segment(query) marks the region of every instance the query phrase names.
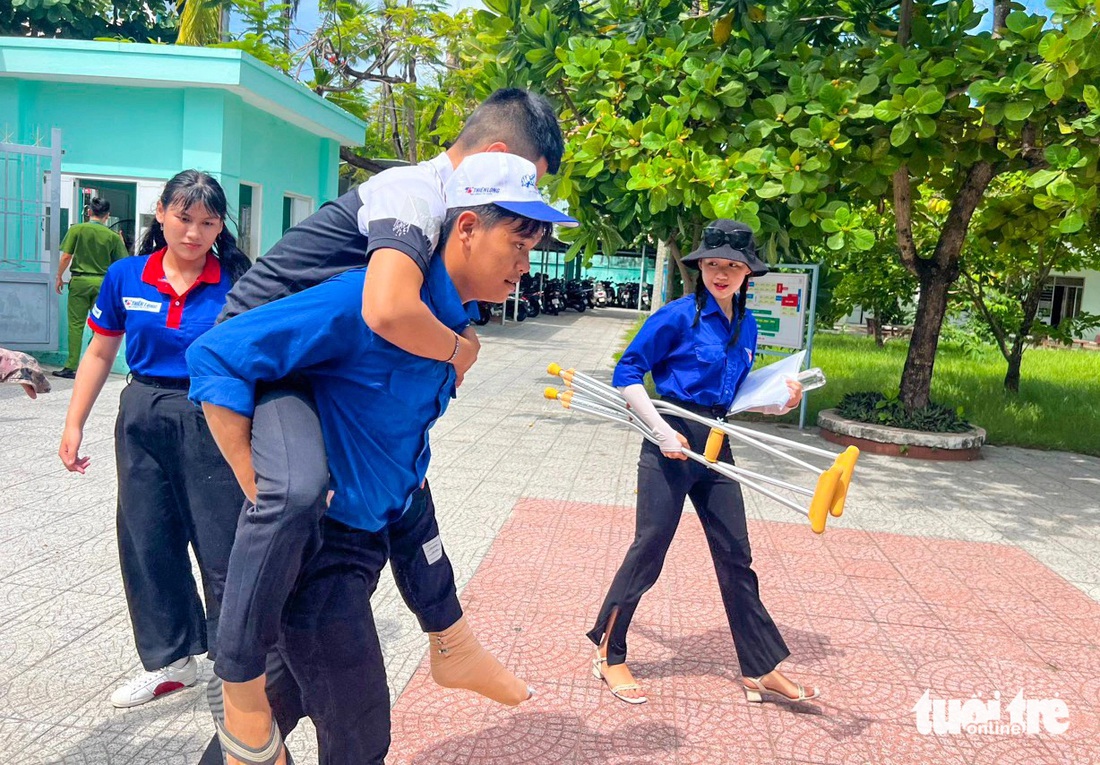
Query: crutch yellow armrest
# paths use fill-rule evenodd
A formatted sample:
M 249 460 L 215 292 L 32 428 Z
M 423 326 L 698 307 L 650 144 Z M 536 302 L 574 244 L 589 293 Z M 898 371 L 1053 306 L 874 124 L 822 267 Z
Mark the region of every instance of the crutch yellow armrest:
M 840 478 L 841 470 L 834 465 L 820 475 L 810 504 L 808 516 L 811 523 L 811 528 L 815 533 L 820 534 L 824 532 L 828 515 Z
M 854 470 L 855 465 L 860 453 L 858 448 L 854 446 L 848 446 L 845 451 L 838 455 L 832 467 L 839 469 L 840 475 L 830 507 L 830 514 L 834 517 L 841 517 L 846 499 L 848 489 Z

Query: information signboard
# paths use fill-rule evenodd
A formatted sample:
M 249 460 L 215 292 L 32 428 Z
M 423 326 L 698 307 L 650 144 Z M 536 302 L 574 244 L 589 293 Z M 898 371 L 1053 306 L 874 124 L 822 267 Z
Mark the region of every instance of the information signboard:
M 809 297 L 809 274 L 779 273 L 773 272 L 763 276 L 750 277 L 746 303 L 756 319 L 760 344 L 796 349 L 804 349 L 806 340 L 806 316 Z

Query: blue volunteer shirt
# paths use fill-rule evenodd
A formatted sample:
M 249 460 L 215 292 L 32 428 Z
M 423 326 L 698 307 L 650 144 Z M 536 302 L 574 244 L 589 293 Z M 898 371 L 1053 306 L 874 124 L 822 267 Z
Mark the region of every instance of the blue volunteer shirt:
M 125 258 L 112 264 L 107 271 L 95 304 L 88 318 L 88 324 L 93 331 L 106 336 L 126 335 L 126 361 L 132 372 L 151 377 L 186 378 L 188 374 L 185 352 L 197 338 L 213 326 L 232 284 L 215 256 L 208 254 L 204 267 L 195 283 L 182 294 L 177 294 L 165 278 L 163 249 L 146 256 Z
M 664 306 L 647 319 L 624 353 L 614 371 L 613 384 L 620 387 L 642 382 L 646 373 L 651 371 L 657 393 L 663 397 L 671 397 L 705 406 L 730 406 L 742 382 L 750 371 L 755 356 L 757 341 L 757 326 L 751 311 L 746 311 L 738 341 L 730 344 L 735 329 L 709 292 L 697 326 L 692 327 L 696 312 L 695 297 L 686 296 Z
M 299 373 L 308 376 L 321 422 L 334 495 L 327 515 L 354 528 L 376 531 L 400 517 L 416 487 L 424 480 L 430 458 L 428 430 L 445 410 L 455 391 L 455 370 L 450 363 L 411 355 L 372 332 L 360 317 L 365 269 L 354 269 L 308 289 L 225 320 L 198 340 L 186 354 L 191 374 L 190 399 L 196 403 L 209 402 L 249 417 L 253 415 L 256 385 Z M 432 259 L 420 297 L 435 316 L 454 331 L 461 332 L 470 320 L 440 256 Z

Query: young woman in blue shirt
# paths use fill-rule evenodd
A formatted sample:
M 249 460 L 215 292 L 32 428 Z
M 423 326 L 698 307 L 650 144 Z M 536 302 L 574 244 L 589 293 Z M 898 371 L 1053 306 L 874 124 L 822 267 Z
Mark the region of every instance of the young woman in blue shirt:
M 228 202 L 217 180 L 204 173 L 189 169 L 170 179 L 157 203 L 156 220 L 142 241 L 141 256 L 119 260 L 109 268 L 88 322 L 95 334 L 79 365 L 58 454 L 68 471 L 84 474 L 91 458 L 79 455 L 85 422 L 105 382 L 125 335 L 131 378 L 121 394 L 114 436 L 118 485 L 117 532 L 122 577 L 138 653 L 145 671 L 114 691 L 110 701 L 117 707 L 139 706 L 163 694 L 196 683 L 198 655 L 213 647 L 228 557 L 244 495 L 214 442 L 201 411 L 187 401 L 188 375 L 184 352 L 197 337 L 214 325 L 231 285 L 250 265 L 225 226 Z M 192 575 L 188 546 L 193 547 L 203 580 L 205 608 Z
M 612 583 L 589 637 L 597 646 L 592 668 L 616 697 L 630 704 L 645 703 L 647 697 L 626 666 L 627 630 L 642 595 L 657 581 L 687 497 L 692 500 L 707 538 L 749 701 L 778 700 L 803 701 L 817 697 L 817 690 L 794 683 L 775 668 L 790 654 L 777 628 L 760 599 L 757 578 L 753 571 L 742 493 L 738 483 L 684 457 L 682 445 L 702 453 L 710 429 L 702 424 L 676 417 L 662 418 L 654 408 L 642 383 L 646 373 L 651 373 L 658 395 L 684 408 L 715 417 L 724 416 L 751 367 L 756 353 L 757 329 L 752 313 L 746 310 L 748 278 L 766 273 L 768 267 L 756 257 L 751 228 L 736 221 L 718 220 L 705 227 L 701 247 L 682 259 L 700 272 L 696 293 L 672 302 L 649 318 L 624 353 L 612 378 L 641 418 L 657 432 L 662 444 L 643 442 L 639 464 L 635 538 Z M 801 402 L 801 387 L 792 381 L 788 404 L 767 413 L 783 413 Z M 727 442 L 719 459 L 733 462 Z

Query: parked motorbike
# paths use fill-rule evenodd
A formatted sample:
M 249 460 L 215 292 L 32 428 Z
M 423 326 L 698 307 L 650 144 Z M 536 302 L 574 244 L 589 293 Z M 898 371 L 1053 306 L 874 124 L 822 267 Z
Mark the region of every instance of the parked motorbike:
M 492 317 L 492 304 L 484 301 L 478 301 L 477 305 L 478 309 L 478 316 L 472 320 L 476 325 L 481 326 L 488 324 Z
M 582 288 L 580 282 L 575 280 L 571 280 L 565 284 L 565 307 L 581 312 L 585 311 L 587 307 L 587 302 Z
M 595 295 L 595 286 L 593 278 L 588 278 L 580 281 L 580 289 L 584 298 L 587 308 L 596 308 Z
M 537 317 L 542 311 L 542 293 L 537 280 L 526 274 L 521 277 L 520 287 L 521 295 L 527 303 L 527 311 L 528 317 L 533 318 Z
M 638 305 L 638 292 L 637 294 L 638 284 L 631 282 L 623 282 L 618 284 L 616 296 L 616 304 L 620 307 L 633 309 L 637 309 Z
M 514 294 L 508 297 L 504 305 L 505 315 L 506 319 L 510 319 L 520 322 L 524 321 L 528 315 L 528 305 L 526 300 L 521 295 L 518 299 Z
M 611 301 L 609 295 L 608 282 L 597 282 L 594 286 L 593 298 L 596 307 L 605 307 L 611 304 Z
M 543 289 L 543 295 L 542 308 L 543 312 L 549 315 L 556 315 L 565 309 L 565 300 L 560 279 L 550 279 L 545 282 Z

